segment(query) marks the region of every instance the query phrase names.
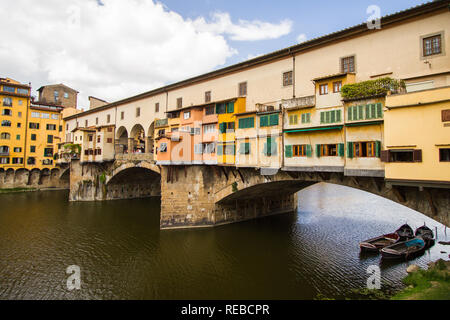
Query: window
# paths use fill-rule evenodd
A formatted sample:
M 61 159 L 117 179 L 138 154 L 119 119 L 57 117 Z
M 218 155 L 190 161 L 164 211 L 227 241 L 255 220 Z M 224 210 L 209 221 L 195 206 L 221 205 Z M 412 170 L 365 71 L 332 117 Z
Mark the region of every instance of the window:
M 12 105 L 12 99 L 8 97 L 4 97 L 6 98 L 3 98 L 3 105 L 9 107 L 13 106 Z
M 260 127 L 264 127 L 278 125 L 278 114 L 272 114 L 270 115 L 260 116 Z
M 27 160 L 27 164 L 30 165 L 35 165 L 36 161 L 34 157 L 29 157 Z
M 14 87 L 4 86 L 3 87 L 3 91 L 13 93 L 15 93 L 15 89 Z
M 56 125 L 54 124 L 47 124 L 46 129 L 49 130 L 56 130 Z
M 18 117 L 21 118 L 22 116 L 22 112 L 18 112 Z
M 23 164 L 23 158 L 12 158 L 12 164 Z
M 93 141 L 93 135 L 88 135 L 88 141 L 91 142 Z
M 203 133 L 206 134 L 215 133 L 216 131 L 216 125 L 214 124 L 210 124 L 206 125 L 203 125 Z
M 381 103 L 377 103 L 375 104 L 371 104 L 355 106 L 348 107 L 348 120 L 351 121 L 361 120 L 368 119 L 374 119 L 383 118 L 383 114 L 382 105 Z
M 429 37 L 423 39 L 423 56 L 429 56 L 442 53 L 442 41 L 440 33 L 439 35 L 436 35 Z
M 113 142 L 113 139 L 111 138 L 107 138 L 107 143 L 109 144 Z
M 334 93 L 338 93 L 341 92 L 342 86 L 342 81 L 336 81 L 338 82 L 333 82 L 333 91 Z
M 32 112 L 31 115 L 32 118 L 40 118 L 40 113 L 38 112 Z
M 22 152 L 22 148 L 20 147 L 16 147 L 12 150 L 14 150 L 14 152 L 18 153 Z
M 205 94 L 205 103 L 207 103 L 211 101 L 211 91 L 206 91 Z
M 100 143 L 101 141 L 101 137 L 99 134 L 97 137 L 97 143 Z
M 183 115 L 184 120 L 186 120 L 190 118 L 190 111 L 186 111 L 188 112 L 184 112 Z
M 239 129 L 255 128 L 254 127 L 254 117 L 250 117 L 246 118 L 243 118 L 239 119 L 238 124 Z
M 124 120 L 124 111 L 122 111 L 121 114 L 121 120 Z
M 159 105 L 159 103 L 155 103 L 155 113 L 159 112 L 160 103 Z
M 2 157 L 1 159 L 0 157 L 0 164 L 9 164 L 10 160 L 10 158 L 6 157 L 7 158 Z
M 292 115 L 289 115 L 289 125 L 296 125 L 298 122 L 298 115 L 296 114 Z
M 241 96 L 246 96 L 247 94 L 247 82 L 241 82 L 243 83 L 239 83 L 238 88 L 238 95 Z
M 336 123 L 341 122 L 341 110 L 330 110 L 332 111 L 328 111 L 322 112 L 320 114 L 320 122 L 321 124 Z
M 53 155 L 53 148 L 44 148 L 44 157 L 52 157 Z
M 64 92 L 64 98 L 67 99 L 69 98 L 69 94 L 66 92 Z
M 203 144 L 201 143 L 199 144 L 195 144 L 194 147 L 194 154 L 203 154 Z
M 239 152 L 239 154 L 250 154 L 250 144 L 247 140 L 246 142 L 240 143 Z
M 215 112 L 215 107 L 213 106 L 207 106 L 205 109 L 205 115 L 213 115 Z
M 53 160 L 49 159 L 44 159 L 43 161 L 42 159 L 42 164 L 45 165 L 51 165 L 53 164 Z
M 137 107 L 136 110 L 136 117 L 140 117 L 140 107 Z
M 381 142 L 379 141 L 372 141 L 370 142 L 347 142 L 347 154 L 348 158 L 359 157 L 380 157 L 381 147 Z
M 1 125 L 3 127 L 11 127 L 11 121 L 7 120 L 2 120 Z
M 98 125 L 99 119 L 98 121 L 98 117 L 96 117 L 96 121 L 95 119 L 96 125 Z
M 162 152 L 167 152 L 167 143 L 161 143 L 160 146 L 159 151 Z
M 63 131 L 63 127 L 61 124 L 59 127 L 59 132 L 62 132 Z
M 32 141 L 36 141 L 36 134 L 31 134 L 31 139 Z
M 18 102 L 19 106 L 22 106 L 23 104 L 23 100 L 19 100 Z
M 17 128 L 21 128 L 21 123 L 17 123 Z
M 210 154 L 215 153 L 215 143 L 207 143 L 205 144 L 204 145 L 204 153 L 206 154 Z
M 1 133 L 0 135 L 0 139 L 6 140 L 10 140 L 11 135 L 8 133 Z
M 422 162 L 422 150 L 418 149 L 395 149 L 391 150 L 387 150 L 381 151 L 381 161 L 386 162 Z
M 29 94 L 29 90 L 28 89 L 18 88 L 17 91 L 17 93 L 25 95 L 28 95 Z
M 341 69 L 342 73 L 356 72 L 355 71 L 355 58 L 354 56 L 351 56 L 347 57 L 341 58 Z
M 107 132 L 113 132 L 113 128 L 112 127 L 108 127 L 107 130 Z
M 301 116 L 301 122 L 304 123 L 310 123 L 311 121 L 311 113 L 303 113 Z
M 20 140 L 21 139 L 21 135 L 19 134 L 16 135 L 16 140 Z
M 344 156 L 344 145 L 345 144 L 342 143 L 338 144 L 326 144 L 324 145 L 320 144 L 316 145 L 316 156 L 318 157 L 331 156 Z
M 2 115 L 5 116 L 12 116 L 12 110 L 8 109 L 3 109 L 2 111 Z
M 286 156 L 289 157 L 289 155 L 296 157 L 311 157 L 312 153 L 312 150 L 311 145 L 293 145 L 291 146 L 285 146 L 286 152 Z M 289 150 L 292 149 L 292 151 Z
M 234 131 L 235 127 L 235 123 L 233 122 L 224 122 L 219 124 L 219 132 L 221 133 L 225 133 L 231 131 L 231 132 Z
M 226 104 L 224 103 L 219 103 L 217 104 L 216 105 L 216 114 L 225 114 L 226 112 Z
M 223 146 L 224 154 L 227 155 L 235 155 L 236 151 L 235 149 L 235 145 L 233 144 L 228 144 Z
M 7 146 L 0 146 L 0 154 L 7 155 L 9 155 L 9 147 Z
M 263 149 L 263 154 L 266 156 L 273 156 L 277 154 L 277 144 L 275 138 L 271 137 L 267 137 L 266 139 L 266 143 L 265 141 Z
M 36 151 L 36 146 L 30 146 L 30 153 L 35 153 Z
M 107 123 L 110 123 L 111 117 L 108 113 L 107 118 Z
M 450 148 L 443 148 L 439 149 L 439 161 L 442 162 L 450 162 Z
M 234 102 L 230 101 L 232 102 L 227 102 L 226 105 L 226 113 L 233 113 L 234 111 Z
M 227 132 L 229 131 L 233 132 L 231 131 L 234 131 L 235 127 L 235 122 L 227 122 Z
M 69 129 L 69 124 L 66 124 L 66 131 L 70 130 Z
M 328 94 L 328 84 L 321 84 L 319 87 L 319 91 L 320 95 L 324 95 Z
M 289 86 L 293 84 L 293 73 L 292 71 L 288 71 L 283 73 L 283 86 Z
M 57 114 L 52 114 L 51 117 L 51 119 L 56 120 L 60 119 L 59 118 L 59 115 Z
M 45 119 L 49 119 L 50 118 L 50 114 L 46 113 L 41 113 L 41 118 Z
M 85 123 L 85 127 L 88 127 L 88 120 L 86 118 Z
M 48 135 L 47 138 L 47 142 L 48 144 L 52 144 L 53 142 L 53 135 Z
M 177 98 L 177 107 L 178 109 L 182 108 L 182 98 Z
M 57 102 L 59 97 L 59 92 L 58 91 L 54 91 L 54 101 Z

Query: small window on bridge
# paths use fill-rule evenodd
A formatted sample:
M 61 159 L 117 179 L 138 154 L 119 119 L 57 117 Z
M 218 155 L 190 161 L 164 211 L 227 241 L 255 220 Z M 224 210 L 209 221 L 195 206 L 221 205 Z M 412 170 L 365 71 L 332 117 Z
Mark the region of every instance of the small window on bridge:
M 439 149 L 439 161 L 442 162 L 450 162 L 450 148 L 443 148 Z
M 395 150 L 388 150 L 382 151 L 381 158 L 383 162 L 422 162 L 422 150 L 418 149 L 399 149 Z

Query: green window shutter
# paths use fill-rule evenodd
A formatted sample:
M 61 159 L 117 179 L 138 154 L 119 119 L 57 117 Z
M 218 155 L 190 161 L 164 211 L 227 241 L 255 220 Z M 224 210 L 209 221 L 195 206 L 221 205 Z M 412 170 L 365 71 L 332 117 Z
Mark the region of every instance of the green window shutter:
M 344 143 L 340 143 L 339 145 L 338 143 L 338 154 L 340 157 L 344 157 L 345 156 L 344 149 Z
M 306 155 L 307 157 L 311 157 L 312 155 L 312 149 L 311 145 L 306 145 Z
M 369 104 L 365 106 L 365 119 L 370 119 L 370 106 Z
M 335 123 L 336 121 L 336 111 L 334 110 L 330 112 L 330 121 L 331 123 Z
M 285 157 L 287 158 L 291 158 L 292 156 L 292 145 L 285 145 Z
M 330 123 L 331 112 L 329 111 L 327 112 L 325 112 L 325 121 L 326 123 Z
M 240 129 L 245 128 L 245 119 L 239 119 L 238 126 Z
M 306 119 L 307 121 L 305 122 L 310 123 L 311 119 L 311 114 L 309 113 L 306 114 Z
M 360 120 L 364 119 L 363 112 L 364 107 L 365 106 L 362 105 L 358 106 L 358 119 Z
M 376 118 L 376 104 L 371 104 L 371 119 Z
M 279 121 L 279 115 L 277 114 L 274 114 L 270 115 L 270 126 L 273 126 L 278 125 Z
M 219 114 L 219 104 L 216 104 L 216 112 L 214 113 Z
M 264 127 L 268 126 L 268 116 L 261 116 L 260 119 L 260 127 Z
M 358 117 L 358 111 L 357 106 L 353 106 L 355 107 L 352 107 L 353 115 L 353 120 L 359 120 Z
M 353 142 L 347 142 L 347 157 L 349 158 L 353 158 Z
M 233 155 L 236 155 L 236 145 L 235 144 L 231 147 L 233 147 Z
M 223 145 L 218 145 L 217 148 L 217 154 L 218 156 L 222 156 L 223 154 Z
M 353 113 L 352 111 L 353 107 L 348 107 L 348 120 L 351 121 L 353 120 L 353 116 L 352 118 Z
M 316 155 L 319 159 L 320 157 L 320 147 L 321 145 L 320 144 L 316 144 Z
M 325 112 L 321 112 L 320 115 L 320 123 L 325 123 Z
M 377 103 L 376 105 L 376 109 L 377 113 L 375 114 L 377 114 L 377 118 L 381 118 L 383 117 L 382 110 L 382 105 L 381 103 Z
M 306 122 L 305 118 L 306 120 L 306 114 L 302 114 L 301 117 L 301 122 L 304 123 Z
M 337 110 L 336 113 L 336 122 L 341 122 L 341 110 Z
M 253 118 L 249 118 L 249 128 L 254 128 L 254 118 L 252 117 Z
M 375 153 L 376 157 L 380 157 L 381 151 L 381 141 L 376 141 L 375 144 Z
M 226 113 L 233 113 L 234 111 L 234 102 L 228 102 L 226 105 Z

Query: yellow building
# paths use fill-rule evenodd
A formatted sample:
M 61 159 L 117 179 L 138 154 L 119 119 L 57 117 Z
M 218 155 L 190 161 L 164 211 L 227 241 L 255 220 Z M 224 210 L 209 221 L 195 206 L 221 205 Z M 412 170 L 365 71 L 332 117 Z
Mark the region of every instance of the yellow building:
M 63 120 L 61 114 L 63 107 L 48 105 L 36 102 L 31 104 L 29 108 L 27 118 L 26 138 L 25 155 L 26 159 L 25 168 L 30 169 L 51 169 L 55 167 L 56 163 L 54 155 L 58 150 L 57 145 L 61 142 L 64 135 L 64 129 Z
M 241 97 L 222 102 L 216 103 L 216 113 L 218 116 L 218 131 L 217 158 L 218 164 L 233 165 L 235 164 L 236 147 L 235 137 L 236 119 L 236 114 L 245 112 L 246 98 Z
M 0 105 L 1 109 L 0 120 L 0 168 L 5 169 L 15 169 L 24 168 L 26 150 L 25 149 L 26 143 L 25 139 L 27 111 L 30 103 L 30 86 L 22 84 L 14 80 L 7 78 L 0 78 Z
M 386 182 L 395 185 L 416 185 L 420 187 L 433 186 L 450 188 L 450 86 L 440 88 L 387 96 L 386 103 L 384 131 L 385 137 L 385 149 L 380 156 L 385 163 Z

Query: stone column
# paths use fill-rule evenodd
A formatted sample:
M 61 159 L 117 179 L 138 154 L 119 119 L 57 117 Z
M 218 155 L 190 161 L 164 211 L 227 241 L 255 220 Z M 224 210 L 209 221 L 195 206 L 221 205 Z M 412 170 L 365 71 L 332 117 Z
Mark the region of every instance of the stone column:
M 152 153 L 153 143 L 153 137 L 146 137 L 145 142 L 145 153 Z
M 128 152 L 130 155 L 133 151 L 134 147 L 134 138 L 128 138 Z

